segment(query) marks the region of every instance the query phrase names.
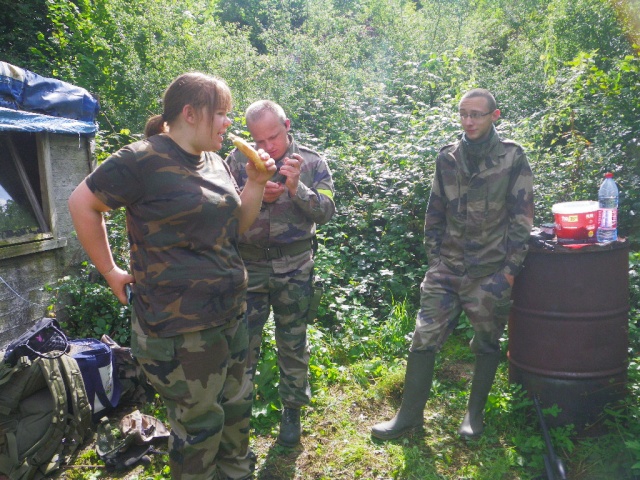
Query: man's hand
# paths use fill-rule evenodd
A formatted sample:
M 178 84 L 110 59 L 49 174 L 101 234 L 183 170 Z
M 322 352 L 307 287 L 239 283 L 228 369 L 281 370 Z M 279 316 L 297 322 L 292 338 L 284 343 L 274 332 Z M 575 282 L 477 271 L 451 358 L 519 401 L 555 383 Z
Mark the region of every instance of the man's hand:
M 298 154 L 292 154 L 292 158 L 288 157 L 285 157 L 278 173 L 286 178 L 284 185 L 283 184 L 270 181 L 266 184 L 262 202 L 269 203 L 273 203 L 287 190 L 289 191 L 289 195 L 292 196 L 296 195 L 298 187 L 300 174 L 300 169 L 304 159 Z
M 278 172 L 287 178 L 285 185 L 289 192 L 290 196 L 295 196 L 297 192 L 301 166 L 303 162 L 303 157 L 298 154 L 292 154 L 292 158 L 288 157 L 284 158 L 283 164 Z
M 285 189 L 284 185 L 276 182 L 268 181 L 265 186 L 263 197 L 263 202 L 268 203 L 273 203 L 284 193 Z

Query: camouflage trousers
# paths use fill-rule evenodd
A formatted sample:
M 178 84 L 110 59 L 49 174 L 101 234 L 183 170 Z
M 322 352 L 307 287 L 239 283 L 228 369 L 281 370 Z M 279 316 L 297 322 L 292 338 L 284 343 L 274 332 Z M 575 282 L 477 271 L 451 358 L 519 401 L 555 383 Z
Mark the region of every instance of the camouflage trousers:
M 471 351 L 477 354 L 497 353 L 500 349 L 499 340 L 507 324 L 511 303 L 511 286 L 502 271 L 480 278 L 473 278 L 453 272 L 442 261 L 427 271 L 420 287 L 420 309 L 417 316 L 415 330 L 410 351 L 429 350 L 437 352 L 457 325 L 462 311 L 466 314 L 474 330 L 474 336 L 470 343 Z
M 252 478 L 256 458 L 249 448 L 249 433 L 253 394 L 253 386 L 247 371 L 247 354 L 248 338 L 246 317 L 242 315 L 225 325 L 167 338 L 145 336 L 134 317 L 132 324 L 131 348 L 147 377 L 166 406 L 171 432 L 169 440 L 169 460 L 172 478 L 181 480 L 242 479 Z
M 308 372 L 310 353 L 307 335 L 307 317 L 312 289 L 311 285 L 313 262 L 309 262 L 304 269 L 295 270 L 286 274 L 275 274 L 269 264 L 247 266 L 249 274 L 249 286 L 247 296 L 247 310 L 249 329 L 249 357 L 251 377 L 253 378 L 259 361 L 262 341 L 262 333 L 272 307 L 275 326 L 275 336 L 280 377 L 279 394 L 284 407 L 297 408 L 310 403 L 311 395 Z

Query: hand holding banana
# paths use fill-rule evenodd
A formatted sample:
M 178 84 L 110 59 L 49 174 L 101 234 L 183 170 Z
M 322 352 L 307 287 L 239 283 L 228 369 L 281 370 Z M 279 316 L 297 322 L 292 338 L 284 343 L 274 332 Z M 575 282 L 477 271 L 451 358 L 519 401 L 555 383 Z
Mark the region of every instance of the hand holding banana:
M 253 164 L 259 172 L 264 173 L 268 171 L 262 159 L 257 151 L 248 143 L 243 139 L 231 133 L 228 133 L 228 136 L 231 140 L 236 148 L 244 154 Z

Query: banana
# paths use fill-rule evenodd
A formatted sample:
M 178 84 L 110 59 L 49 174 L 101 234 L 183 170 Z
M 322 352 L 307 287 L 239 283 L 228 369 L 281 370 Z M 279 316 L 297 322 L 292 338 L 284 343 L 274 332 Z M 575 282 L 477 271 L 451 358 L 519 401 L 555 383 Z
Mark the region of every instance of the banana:
M 236 148 L 242 152 L 254 165 L 260 172 L 266 172 L 267 170 L 264 163 L 255 149 L 243 139 L 231 133 L 228 133 L 228 136 L 231 140 Z

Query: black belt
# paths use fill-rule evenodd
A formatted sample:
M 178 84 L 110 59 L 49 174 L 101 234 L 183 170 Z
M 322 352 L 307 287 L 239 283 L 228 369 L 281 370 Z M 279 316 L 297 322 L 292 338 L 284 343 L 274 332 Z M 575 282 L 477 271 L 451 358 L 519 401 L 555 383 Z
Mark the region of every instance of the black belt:
M 310 239 L 306 239 L 279 246 L 262 247 L 246 244 L 239 244 L 239 250 L 241 255 L 244 260 L 254 261 L 261 260 L 271 260 L 280 258 L 286 255 L 296 255 L 307 251 L 312 250 L 312 243 Z

